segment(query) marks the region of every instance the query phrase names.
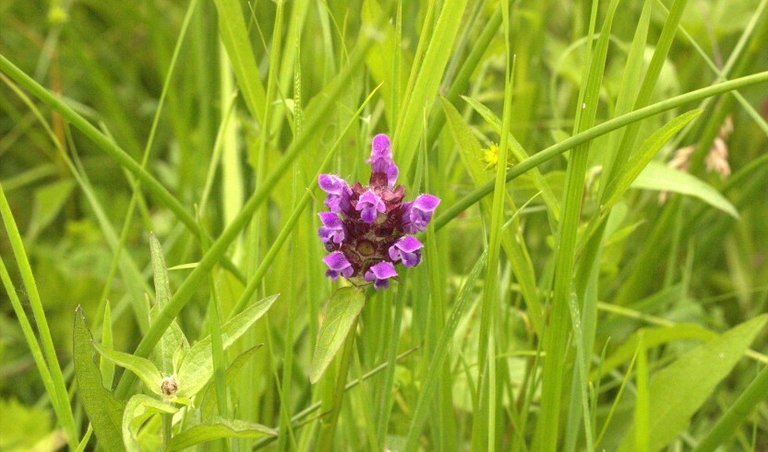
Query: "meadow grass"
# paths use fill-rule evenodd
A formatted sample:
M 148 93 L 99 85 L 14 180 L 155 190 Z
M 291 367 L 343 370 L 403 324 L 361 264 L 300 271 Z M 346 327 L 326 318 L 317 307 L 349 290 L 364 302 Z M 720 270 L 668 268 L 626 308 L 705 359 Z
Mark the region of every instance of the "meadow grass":
M 768 300 L 768 203 L 768 47 L 768 0 L 658 1 L 341 1 L 38 2 L 10 0 L 0 5 L 0 280 L 0 450 L 231 450 L 554 451 L 763 450 L 768 447 L 768 356 L 764 355 Z M 367 183 L 371 138 L 388 133 L 407 201 L 428 192 L 442 200 L 429 227 L 417 236 L 424 243 L 422 264 L 398 269 L 399 277 L 387 290 L 355 289 L 325 277 L 324 248 L 317 234 L 325 193 L 317 186 L 320 173 Z

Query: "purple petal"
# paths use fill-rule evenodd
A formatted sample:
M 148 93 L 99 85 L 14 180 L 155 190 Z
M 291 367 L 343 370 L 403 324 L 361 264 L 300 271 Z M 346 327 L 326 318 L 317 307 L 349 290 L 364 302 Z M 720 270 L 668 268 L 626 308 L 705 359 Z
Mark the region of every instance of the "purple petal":
M 389 136 L 385 134 L 378 134 L 373 138 L 371 156 L 366 162 L 371 164 L 372 172 L 378 172 L 386 174 L 389 187 L 393 187 L 397 178 L 399 171 L 397 165 L 393 162 Z
M 432 217 L 434 211 L 440 203 L 440 199 L 430 194 L 421 194 L 412 202 L 403 204 L 403 228 L 406 232 L 411 234 L 425 230 Z
M 359 197 L 356 207 L 356 210 L 361 211 L 360 215 L 362 220 L 367 223 L 373 223 L 376 219 L 378 213 L 384 213 L 386 210 L 386 206 L 382 199 L 372 191 L 368 190 Z
M 388 279 L 395 277 L 397 273 L 392 263 L 384 261 L 373 265 L 372 265 L 365 275 L 365 281 L 374 282 L 374 287 L 376 290 L 389 288 L 389 283 Z
M 338 244 L 342 242 L 345 238 L 346 234 L 344 225 L 340 218 L 334 212 L 320 212 L 318 214 L 323 224 L 318 230 L 318 234 L 325 245 L 331 242 Z
M 326 272 L 326 276 L 331 277 L 331 279 L 335 281 L 339 275 L 349 278 L 353 274 L 354 270 L 345 255 L 341 251 L 336 251 L 323 258 L 323 262 L 330 268 Z
M 348 211 L 350 204 L 350 196 L 353 192 L 344 179 L 334 175 L 325 174 L 321 174 L 318 179 L 318 186 L 328 194 L 324 203 L 332 212 Z
M 405 267 L 413 267 L 419 264 L 421 257 L 421 248 L 423 248 L 423 244 L 418 240 L 411 236 L 405 236 L 389 248 L 388 252 L 390 257 L 393 262 L 401 261 Z

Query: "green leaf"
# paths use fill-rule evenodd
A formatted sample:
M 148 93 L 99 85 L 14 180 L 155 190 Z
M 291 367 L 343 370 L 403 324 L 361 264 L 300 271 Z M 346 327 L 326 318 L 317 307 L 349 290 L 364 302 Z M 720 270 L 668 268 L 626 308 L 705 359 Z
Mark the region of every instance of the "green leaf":
M 649 451 L 658 451 L 686 429 L 691 418 L 736 364 L 768 320 L 768 315 L 764 314 L 735 327 L 716 338 L 684 354 L 671 364 L 657 373 L 652 380 L 649 388 L 650 400 L 648 417 L 649 423 Z M 620 450 L 630 450 L 634 442 L 634 433 L 630 430 L 624 437 Z
M 171 297 L 171 293 L 167 267 L 161 246 L 155 235 L 150 233 L 150 246 L 151 258 L 154 276 L 155 294 L 155 306 L 151 309 L 150 316 L 152 320 L 165 308 Z M 174 358 L 177 352 L 187 348 L 189 344 L 175 318 L 164 333 L 153 353 L 154 362 L 165 376 L 174 372 Z
M 183 449 L 198 444 L 224 438 L 245 438 L 256 439 L 271 436 L 276 436 L 277 432 L 273 429 L 260 424 L 234 419 L 226 419 L 216 416 L 209 422 L 191 427 L 174 436 L 165 452 L 170 452 Z
M 259 124 L 263 124 L 264 108 L 266 101 L 266 95 L 256 63 L 253 50 L 251 46 L 241 4 L 236 0 L 214 0 L 218 16 L 219 35 L 228 55 L 244 100 L 251 114 Z
M 33 238 L 54 220 L 68 199 L 75 185 L 74 180 L 62 180 L 41 187 L 35 190 L 34 197 L 34 208 L 28 231 L 26 237 L 29 239 Z
M 138 442 L 139 431 L 148 419 L 157 414 L 174 414 L 179 410 L 172 405 L 144 394 L 138 394 L 131 397 L 127 404 L 123 415 L 122 424 L 122 434 L 124 443 L 128 452 L 141 452 L 142 450 Z
M 261 348 L 262 343 L 247 350 L 236 357 L 226 370 L 226 387 L 233 387 L 236 381 L 245 365 L 254 355 L 257 350 Z M 217 395 L 212 385 L 208 385 L 203 394 L 202 402 L 200 408 L 203 418 L 206 418 L 215 412 L 217 404 Z
M 405 108 L 398 123 L 393 149 L 397 151 L 402 162 L 401 174 L 409 175 L 423 127 L 422 118 L 436 96 L 445 69 L 452 52 L 453 44 L 458 36 L 467 0 L 457 0 L 449 2 L 444 2 L 423 60 L 412 67 L 411 79 L 415 76 L 415 81 L 404 102 Z M 429 25 L 424 23 L 425 37 Z
M 212 376 L 213 372 L 213 366 L 211 344 L 211 337 L 207 336 L 189 349 L 186 353 L 177 374 L 178 389 L 177 396 L 191 398 L 201 390 Z M 277 298 L 277 294 L 261 300 L 246 308 L 239 314 L 231 319 L 221 327 L 223 349 L 226 349 L 248 330 L 257 320 L 267 312 Z
M 93 360 L 94 350 L 92 346 L 92 338 L 85 322 L 85 318 L 82 308 L 78 306 L 76 310 L 73 340 L 73 348 L 75 376 L 78 387 L 77 392 L 100 445 L 106 450 L 113 451 L 125 450 L 122 440 L 121 429 L 122 416 L 124 404 L 118 400 L 106 389 L 102 385 L 102 378 L 98 368 Z
M 93 345 L 102 356 L 114 363 L 131 371 L 135 374 L 142 380 L 149 390 L 158 395 L 163 395 L 160 388 L 163 376 L 158 368 L 148 359 L 111 349 L 103 346 L 93 341 Z
M 319 331 L 313 358 L 310 367 L 309 379 L 312 384 L 317 383 L 340 348 L 356 318 L 360 313 L 365 303 L 365 297 L 362 291 L 355 287 L 342 287 L 335 292 L 328 301 L 325 311 L 324 320 Z
M 735 207 L 723 195 L 710 185 L 692 175 L 669 167 L 659 162 L 653 161 L 644 169 L 632 184 L 632 188 L 664 191 L 668 191 L 696 197 L 710 205 L 728 214 L 737 219 L 740 217 Z
M 702 110 L 696 109 L 685 113 L 675 118 L 653 133 L 649 138 L 645 140 L 640 148 L 625 165 L 615 178 L 609 181 L 603 196 L 604 201 L 603 206 L 605 208 L 612 206 L 624 193 L 643 170 L 652 160 L 661 147 L 689 122 L 697 117 L 701 114 Z

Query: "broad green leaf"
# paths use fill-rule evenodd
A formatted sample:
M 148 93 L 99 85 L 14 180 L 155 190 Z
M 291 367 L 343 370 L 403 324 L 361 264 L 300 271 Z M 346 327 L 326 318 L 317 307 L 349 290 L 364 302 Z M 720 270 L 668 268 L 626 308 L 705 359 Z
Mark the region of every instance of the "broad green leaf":
M 276 436 L 277 432 L 273 429 L 263 425 L 236 419 L 226 419 L 216 416 L 209 422 L 191 427 L 174 436 L 166 450 L 168 452 L 179 450 L 199 444 L 223 438 L 245 438 L 256 439 L 271 436 Z
M 768 320 L 768 315 L 764 314 L 735 327 L 716 338 L 684 354 L 671 364 L 657 373 L 651 381 L 649 389 L 650 398 L 649 409 L 649 451 L 656 451 L 662 448 L 687 428 L 691 418 L 741 358 L 749 346 Z M 634 433 L 630 430 L 624 437 L 620 450 L 630 450 L 634 442 Z
M 603 206 L 605 208 L 611 207 L 624 193 L 643 170 L 652 160 L 661 147 L 689 122 L 699 116 L 702 111 L 697 109 L 685 113 L 672 120 L 656 131 L 649 137 L 645 140 L 640 148 L 624 166 L 614 179 L 610 180 L 605 190 Z
M 659 162 L 651 161 L 632 184 L 632 188 L 653 190 L 666 191 L 697 197 L 708 204 L 738 219 L 739 215 L 735 207 L 721 194 L 715 188 L 692 175 L 669 167 Z
M 166 330 L 153 353 L 154 361 L 163 374 L 168 375 L 172 374 L 174 370 L 174 358 L 178 350 L 182 351 L 189 346 L 186 338 L 176 320 L 174 319 Z M 150 246 L 151 258 L 154 276 L 155 294 L 155 305 L 150 312 L 150 316 L 153 320 L 158 313 L 164 309 L 171 297 L 171 293 L 167 267 L 160 243 L 152 232 L 150 238 Z
M 76 309 L 73 342 L 73 348 L 75 375 L 78 388 L 77 392 L 100 445 L 106 450 L 113 451 L 125 450 L 122 440 L 121 427 L 124 404 L 115 398 L 102 384 L 102 377 L 97 366 L 93 361 L 94 351 L 91 334 L 87 327 L 82 307 Z
M 310 366 L 309 379 L 312 384 L 317 383 L 340 348 L 356 318 L 360 313 L 365 303 L 365 297 L 362 291 L 355 287 L 343 287 L 334 292 L 327 304 L 325 311 L 324 320 L 320 328 L 312 361 Z
M 212 376 L 213 372 L 213 366 L 210 335 L 198 342 L 187 351 L 180 367 L 177 371 L 178 397 L 192 398 L 201 390 Z M 267 312 L 279 295 L 272 295 L 253 304 L 231 319 L 221 327 L 223 349 L 226 349 L 248 330 L 257 320 Z
M 130 452 L 141 452 L 142 450 L 138 441 L 139 431 L 146 421 L 151 417 L 157 414 L 175 414 L 179 409 L 170 404 L 144 394 L 136 394 L 130 398 L 126 405 L 122 421 L 122 436 L 126 449 Z
M 692 324 L 680 324 L 672 326 L 655 328 L 645 328 L 643 331 L 643 339 L 646 349 L 651 349 L 667 343 L 682 340 L 695 340 L 704 341 L 713 339 L 717 335 L 709 330 L 698 325 Z M 597 375 L 597 371 L 591 376 L 594 378 L 599 378 L 626 362 L 630 361 L 636 353 L 640 335 L 636 332 L 631 336 L 606 359 L 599 368 L 600 375 Z
M 148 359 L 111 349 L 94 342 L 93 345 L 102 356 L 114 363 L 131 371 L 135 374 L 142 380 L 149 390 L 158 395 L 163 395 L 160 388 L 163 376 L 156 366 Z

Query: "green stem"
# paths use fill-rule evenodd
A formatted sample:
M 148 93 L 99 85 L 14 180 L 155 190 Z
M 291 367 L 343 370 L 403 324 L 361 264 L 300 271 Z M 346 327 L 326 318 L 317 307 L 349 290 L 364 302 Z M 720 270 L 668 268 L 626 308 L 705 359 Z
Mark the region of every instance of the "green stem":
M 172 432 L 173 414 L 162 413 L 161 417 L 162 421 L 162 438 L 163 450 L 166 450 L 171 440 L 172 436 Z
M 320 436 L 317 450 L 324 451 L 328 451 L 333 450 L 333 442 L 340 412 L 345 392 L 346 380 L 354 347 L 355 336 L 359 315 L 354 321 L 346 337 L 344 347 L 335 376 L 335 381 L 331 379 L 328 380 L 332 386 L 330 392 L 326 389 L 323 393 L 323 411 L 326 413 L 322 419 Z
M 632 123 L 681 106 L 710 97 L 756 84 L 768 82 L 768 71 L 765 71 L 692 91 L 648 106 L 617 117 L 572 136 L 541 151 L 534 154 L 529 158 L 513 166 L 506 174 L 506 181 L 508 182 L 551 159 L 586 142 Z M 452 205 L 434 220 L 436 231 L 445 226 L 451 220 L 494 190 L 495 179 L 476 189 Z

